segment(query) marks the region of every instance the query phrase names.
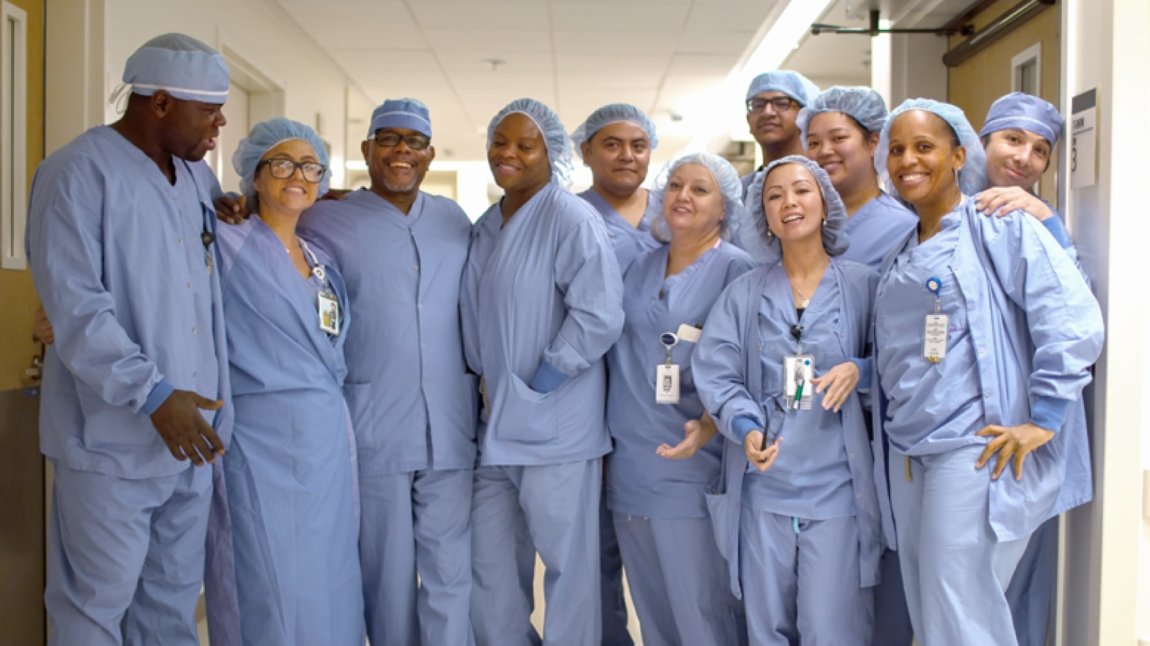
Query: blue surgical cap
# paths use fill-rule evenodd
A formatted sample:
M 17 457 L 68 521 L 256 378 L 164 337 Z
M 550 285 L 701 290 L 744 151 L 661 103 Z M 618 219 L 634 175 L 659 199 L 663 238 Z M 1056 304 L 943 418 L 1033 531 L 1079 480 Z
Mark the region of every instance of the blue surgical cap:
M 631 123 L 644 131 L 649 141 L 650 149 L 656 149 L 658 142 L 655 125 L 642 110 L 632 105 L 623 103 L 616 103 L 603 106 L 594 111 L 571 135 L 576 154 L 582 155 L 581 146 L 593 138 L 600 130 L 608 125 L 619 122 Z
M 780 92 L 790 97 L 802 106 L 806 106 L 819 92 L 819 88 L 812 82 L 800 73 L 789 70 L 778 70 L 757 75 L 751 82 L 748 88 L 746 98 L 748 100 L 761 93 L 772 91 Z
M 802 141 L 806 141 L 810 123 L 817 114 L 828 112 L 839 112 L 851 117 L 868 133 L 877 133 L 881 130 L 886 120 L 888 112 L 885 102 L 881 95 L 871 88 L 859 86 L 852 87 L 834 86 L 818 94 L 798 114 L 796 122 L 802 133 Z
M 889 182 L 889 175 L 886 167 L 889 154 L 890 132 L 891 126 L 898 116 L 906 112 L 917 110 L 929 112 L 944 120 L 957 138 L 959 145 L 965 149 L 965 164 L 958 174 L 959 188 L 964 195 L 974 195 L 986 185 L 986 156 L 979 137 L 975 132 L 961 109 L 951 104 L 929 99 L 908 99 L 893 110 L 883 128 L 874 160 L 876 171 Z
M 489 124 L 487 134 L 487 147 L 490 148 L 496 127 L 509 115 L 515 113 L 523 114 L 533 122 L 543 136 L 551 169 L 551 182 L 565 187 L 569 185 L 573 166 L 571 141 L 557 114 L 538 100 L 527 98 L 522 98 L 513 101 L 498 112 Z
M 235 172 L 239 175 L 241 192 L 246 196 L 251 207 L 256 209 L 257 197 L 253 184 L 259 163 L 267 152 L 282 142 L 294 139 L 302 140 L 312 147 L 319 163 L 327 167 L 329 160 L 325 145 L 314 130 L 310 127 L 301 123 L 281 117 L 276 117 L 255 125 L 248 136 L 240 141 L 232 159 Z M 330 170 L 325 172 L 319 183 L 317 195 L 321 196 L 327 192 L 330 180 Z
M 1052 146 L 1056 144 L 1064 127 L 1064 120 L 1057 108 L 1048 102 L 1037 97 L 1019 92 L 1014 92 L 997 99 L 991 106 L 984 125 L 979 134 L 982 138 L 994 132 L 1006 129 L 1016 128 L 1032 132 L 1046 139 Z
M 738 172 L 728 161 L 716 155 L 705 152 L 685 154 L 675 159 L 661 172 L 655 188 L 649 196 L 649 208 L 656 215 L 651 227 L 654 236 L 663 241 L 669 241 L 670 233 L 663 215 L 663 206 L 667 183 L 675 172 L 684 165 L 694 164 L 702 166 L 709 171 L 718 186 L 723 199 L 724 215 L 722 222 L 722 232 L 727 232 L 735 216 L 742 208 L 742 186 Z
M 367 137 L 372 137 L 376 131 L 385 128 L 395 128 L 408 129 L 421 133 L 430 138 L 432 134 L 432 130 L 428 108 L 421 101 L 411 98 L 387 99 L 373 111 Z
M 839 256 L 848 249 L 848 237 L 845 229 L 848 218 L 845 205 L 834 187 L 828 174 L 814 161 L 802 155 L 790 155 L 771 162 L 762 170 L 756 173 L 748 189 L 746 204 L 742 218 L 744 223 L 753 223 L 753 227 L 747 230 L 757 232 L 757 241 L 770 248 L 770 254 L 781 258 L 781 249 L 777 238 L 770 233 L 763 203 L 764 187 L 767 177 L 773 169 L 786 164 L 798 164 L 809 170 L 818 185 L 826 209 L 825 218 L 821 231 L 824 249 L 830 256 Z M 758 260 L 763 254 L 752 250 L 761 245 L 757 244 L 747 251 Z
M 218 52 L 204 43 L 187 35 L 176 33 L 167 33 L 149 40 L 129 57 L 126 63 L 122 79 L 124 84 L 130 86 L 133 93 L 144 96 L 152 96 L 156 91 L 163 90 L 177 99 L 203 102 L 213 104 L 224 104 L 228 98 L 229 74 L 227 64 Z

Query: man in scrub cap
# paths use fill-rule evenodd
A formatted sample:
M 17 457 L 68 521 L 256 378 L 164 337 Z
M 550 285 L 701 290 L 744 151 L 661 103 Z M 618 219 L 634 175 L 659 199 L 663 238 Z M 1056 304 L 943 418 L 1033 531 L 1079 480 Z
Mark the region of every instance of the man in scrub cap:
M 986 153 L 988 187 L 975 197 L 979 209 L 989 215 L 1003 215 L 1015 210 L 1022 210 L 1039 219 L 1072 258 L 1077 260 L 1077 251 L 1056 210 L 1033 193 L 1033 189 L 1049 166 L 1053 150 L 1064 128 L 1064 120 L 1055 106 L 1035 96 L 1014 92 L 997 99 L 992 105 L 980 133 Z M 1021 646 L 1041 646 L 1045 644 L 1053 600 L 1054 581 L 1057 565 L 1057 520 L 1051 519 L 1040 526 L 1033 534 L 1007 590 L 1007 597 L 1013 616 L 1016 635 Z M 1081 399 L 1074 404 L 1081 406 Z
M 124 115 L 110 126 L 93 127 L 48 157 L 38 168 L 32 186 L 26 244 L 36 288 L 54 328 L 54 341 L 46 353 L 40 426 L 41 448 L 55 472 L 48 544 L 45 602 L 51 626 L 51 644 L 96 646 L 126 643 L 199 644 L 194 615 L 203 575 L 212 472 L 204 466 L 223 454 L 232 427 L 212 195 L 220 189 L 202 158 L 216 146 L 230 77 L 223 58 L 206 44 L 183 34 L 166 34 L 149 40 L 128 59 L 122 79 L 130 90 Z
M 349 193 L 344 199 L 321 201 L 304 213 L 300 231 L 332 253 L 352 297 L 350 309 L 356 324 L 349 330 L 345 348 L 348 370 L 345 392 L 357 441 L 360 501 L 360 548 L 368 635 L 372 644 L 473 644 L 468 616 L 471 581 L 470 511 L 477 416 L 477 379 L 465 370 L 459 314 L 459 284 L 467 254 L 471 222 L 455 201 L 419 190 L 435 154 L 429 109 L 416 98 L 387 99 L 374 110 L 361 150 L 371 178 L 371 187 Z
M 805 155 L 805 148 L 796 119 L 800 110 L 811 102 L 819 92 L 819 88 L 802 74 L 789 70 L 777 70 L 758 75 L 751 81 L 746 94 L 746 119 L 752 135 L 762 149 L 763 165 L 756 170 L 761 170 L 772 161 L 788 155 Z M 744 188 L 750 185 L 754 172 L 743 177 Z

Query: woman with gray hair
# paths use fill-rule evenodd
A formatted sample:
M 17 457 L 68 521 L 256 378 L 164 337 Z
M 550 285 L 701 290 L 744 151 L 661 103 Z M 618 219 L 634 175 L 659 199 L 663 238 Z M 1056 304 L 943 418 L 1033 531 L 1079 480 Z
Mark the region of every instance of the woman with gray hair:
M 857 391 L 869 386 L 870 366 L 866 344 L 876 276 L 871 268 L 838 258 L 846 250 L 844 206 L 825 171 L 807 157 L 791 156 L 774 161 L 752 182 L 747 206 L 765 242 L 780 249 L 781 262 L 747 273 L 724 290 L 707 320 L 691 364 L 700 396 L 725 437 L 721 492 L 707 497 L 721 550 L 728 561 L 732 591 L 744 599 L 750 644 L 857 644 L 870 642 L 872 594 L 867 588 L 877 583 L 880 526 L 866 426 Z
M 364 629 L 350 420 L 341 390 L 346 371 L 343 348 L 348 323 L 347 298 L 342 279 L 324 250 L 295 234 L 299 216 L 328 188 L 327 156 L 323 143 L 310 127 L 281 117 L 257 124 L 232 157 L 248 205 L 258 215 L 234 226 L 220 226 L 221 276 L 235 416 L 233 440 L 222 465 L 209 536 L 209 594 L 212 642 L 228 644 L 329 644 L 335 646 L 364 644 Z
M 624 277 L 624 329 L 608 356 L 609 380 L 607 422 L 616 445 L 607 462 L 607 506 L 611 510 L 645 644 L 741 644 L 737 601 L 727 589 L 724 566 L 707 515 L 704 493 L 719 475 L 722 446 L 712 425 L 698 422 L 706 414 L 695 387 L 689 361 L 703 323 L 719 293 L 732 281 L 755 266 L 751 258 L 724 238 L 732 214 L 742 207 L 739 175 L 729 163 L 714 155 L 699 152 L 673 160 L 651 199 L 658 215 L 651 230 L 668 243 L 646 251 L 635 260 Z

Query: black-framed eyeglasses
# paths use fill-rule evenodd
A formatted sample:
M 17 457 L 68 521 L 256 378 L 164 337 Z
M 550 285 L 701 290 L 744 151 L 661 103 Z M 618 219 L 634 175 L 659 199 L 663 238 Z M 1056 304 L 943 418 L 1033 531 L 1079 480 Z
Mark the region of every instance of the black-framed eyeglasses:
M 398 145 L 402 141 L 406 144 L 408 148 L 418 151 L 426 149 L 430 144 L 430 138 L 424 135 L 420 134 L 401 135 L 393 132 L 380 132 L 370 139 L 377 145 L 386 148 L 392 148 Z
M 304 180 L 310 183 L 318 183 L 327 171 L 325 166 L 316 162 L 307 161 L 299 162 L 286 158 L 272 158 L 261 161 L 259 165 L 266 165 L 272 177 L 279 179 L 287 179 L 293 176 L 297 168 L 301 171 Z
M 784 112 L 790 109 L 794 105 L 798 105 L 791 97 L 782 96 L 767 99 L 761 98 L 754 98 L 746 100 L 746 108 L 749 113 L 759 113 L 764 111 L 769 104 L 776 113 Z

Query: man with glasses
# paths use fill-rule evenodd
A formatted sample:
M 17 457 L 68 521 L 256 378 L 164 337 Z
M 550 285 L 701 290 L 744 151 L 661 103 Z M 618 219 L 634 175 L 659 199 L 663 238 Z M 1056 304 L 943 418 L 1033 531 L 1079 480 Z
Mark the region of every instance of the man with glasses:
M 805 155 L 805 149 L 796 119 L 801 108 L 807 105 L 819 92 L 819 88 L 801 74 L 788 70 L 778 70 L 757 75 L 751 82 L 746 93 L 747 122 L 752 135 L 761 148 L 764 163 L 755 172 L 762 169 L 773 161 L 788 155 Z M 743 177 L 744 197 L 755 173 L 753 172 Z
M 371 644 L 473 645 L 469 619 L 471 576 L 470 515 L 477 415 L 477 382 L 464 365 L 458 304 L 461 273 L 466 260 L 471 221 L 454 201 L 418 190 L 435 155 L 428 107 L 413 98 L 389 99 L 373 111 L 367 138 L 360 146 L 371 177 L 371 188 L 349 193 L 344 199 L 321 201 L 304 213 L 299 229 L 333 255 L 348 288 L 352 320 L 345 348 L 348 371 L 344 390 L 356 436 L 360 503 L 360 550 L 367 631 Z
M 54 467 L 45 592 L 51 644 L 96 646 L 130 644 L 199 645 L 194 611 L 201 588 L 212 483 L 211 467 L 201 468 L 223 453 L 231 431 L 227 357 L 211 195 L 219 189 L 203 158 L 216 144 L 229 87 L 229 71 L 220 53 L 184 34 L 164 34 L 145 43 L 126 62 L 122 88 L 130 91 L 123 116 L 113 124 L 90 129 L 47 158 L 37 170 L 31 191 L 26 246 L 36 288 L 54 328 L 46 354 L 40 424 L 41 450 Z

